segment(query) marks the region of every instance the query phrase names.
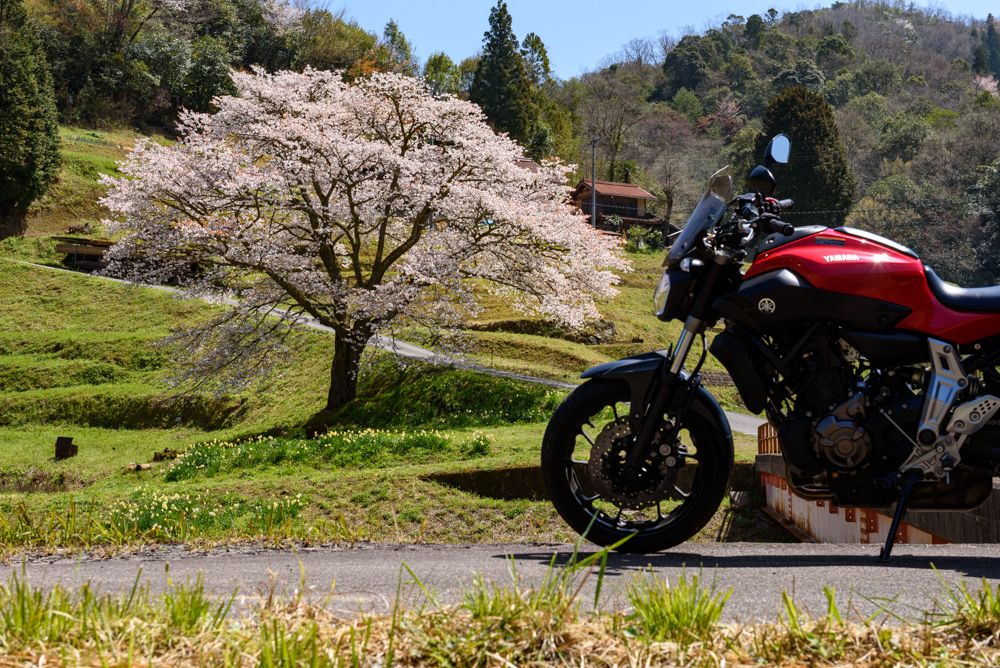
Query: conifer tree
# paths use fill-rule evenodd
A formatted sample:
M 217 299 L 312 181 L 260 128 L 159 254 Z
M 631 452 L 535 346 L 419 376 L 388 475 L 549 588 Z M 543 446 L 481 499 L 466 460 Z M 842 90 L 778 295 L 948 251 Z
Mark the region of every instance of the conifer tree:
M 994 74 L 1000 74 L 1000 37 L 995 28 L 993 15 L 989 14 L 987 18 L 987 28 L 982 37 L 983 43 L 986 49 L 987 61 L 989 68 Z
M 767 28 L 762 18 L 757 14 L 753 14 L 747 20 L 745 28 L 743 33 L 743 37 L 747 44 L 752 48 L 758 48 L 761 37 L 766 33 Z
M 755 152 L 759 160 L 763 160 L 764 149 L 770 138 L 780 133 L 788 135 L 792 142 L 791 161 L 785 165 L 775 165 L 771 167 L 778 184 L 777 197 L 794 199 L 796 211 L 833 211 L 837 213 L 788 215 L 788 221 L 797 224 L 823 223 L 828 224 L 843 224 L 852 205 L 855 194 L 855 180 L 830 106 L 821 95 L 798 85 L 789 89 L 772 99 L 766 111 L 763 135 L 759 136 Z
M 31 203 L 43 195 L 58 173 L 60 162 L 56 112 L 50 71 L 21 0 L 0 0 L 0 238 L 23 234 L 26 214 Z
M 972 66 L 972 71 L 977 74 L 984 75 L 989 72 L 989 55 L 987 50 L 983 44 L 978 44 L 974 50 L 974 56 Z
M 530 112 L 532 108 L 530 86 L 519 47 L 519 43 L 512 30 L 511 19 L 505 2 L 500 0 L 490 13 L 490 30 L 484 33 L 484 46 L 469 94 L 469 99 L 482 108 L 492 126 L 499 132 L 507 132 L 510 137 L 523 145 L 527 143 L 532 123 Z

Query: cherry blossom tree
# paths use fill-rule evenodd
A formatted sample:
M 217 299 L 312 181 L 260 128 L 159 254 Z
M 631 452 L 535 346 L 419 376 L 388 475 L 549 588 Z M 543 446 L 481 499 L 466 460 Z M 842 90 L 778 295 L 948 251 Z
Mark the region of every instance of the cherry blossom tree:
M 235 305 L 208 323 L 172 335 L 181 371 L 176 380 L 219 390 L 239 388 L 273 370 L 289 347 L 286 337 L 307 320 L 319 322 L 336 332 L 327 408 L 332 409 L 355 397 L 360 356 L 373 335 L 399 323 L 453 326 L 474 307 L 483 288 L 504 296 L 515 307 L 576 327 L 598 316 L 594 300 L 615 295 L 616 271 L 628 271 L 628 262 L 567 203 L 566 165 L 548 162 L 537 173 L 514 165 L 524 152 L 511 140 L 492 131 L 478 107 L 454 97 L 433 97 L 419 79 L 378 72 L 349 85 L 336 73 L 308 69 L 303 73 L 233 73 L 239 96 L 215 98 L 216 114 L 182 113 L 182 140 L 172 147 L 142 142 L 121 166 L 124 177 L 105 179 L 110 188 L 103 202 L 115 215 L 106 224 L 123 238 L 110 252 L 108 272 L 140 284 L 179 280 L 191 297 L 226 299 Z

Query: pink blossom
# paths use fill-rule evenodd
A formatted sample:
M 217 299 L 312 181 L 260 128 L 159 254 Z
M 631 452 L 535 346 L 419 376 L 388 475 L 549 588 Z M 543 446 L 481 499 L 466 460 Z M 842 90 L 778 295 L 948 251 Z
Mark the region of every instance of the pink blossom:
M 179 275 L 191 296 L 238 299 L 242 303 L 208 327 L 183 334 L 190 377 L 230 374 L 233 386 L 274 368 L 273 354 L 296 321 L 308 316 L 337 331 L 337 339 L 360 351 L 370 337 L 391 323 L 454 324 L 474 309 L 476 288 L 490 289 L 522 312 L 540 314 L 575 328 L 598 316 L 595 300 L 615 296 L 616 273 L 629 269 L 615 246 L 588 226 L 587 220 L 567 204 L 566 165 L 549 161 L 536 174 L 513 164 L 524 152 L 515 142 L 492 131 L 478 107 L 463 100 L 431 96 L 421 80 L 380 72 L 349 86 L 337 72 L 317 71 L 267 73 L 260 69 L 232 75 L 240 95 L 215 98 L 216 114 L 184 112 L 179 122 L 183 140 L 171 147 L 143 141 L 121 166 L 123 178 L 104 178 L 110 190 L 103 202 L 115 215 L 106 225 L 123 238 L 110 253 L 109 272 L 139 283 L 157 283 Z

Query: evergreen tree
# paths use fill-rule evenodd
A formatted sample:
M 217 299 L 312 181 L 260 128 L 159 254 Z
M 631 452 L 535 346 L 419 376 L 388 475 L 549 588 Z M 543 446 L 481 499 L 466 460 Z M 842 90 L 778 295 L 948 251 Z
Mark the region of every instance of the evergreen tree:
M 780 133 L 788 135 L 792 142 L 792 157 L 787 165 L 774 165 L 772 169 L 778 184 L 778 197 L 792 198 L 798 211 L 834 211 L 838 213 L 797 216 L 789 215 L 789 222 L 816 223 L 821 222 L 843 224 L 852 205 L 855 193 L 855 179 L 848 162 L 845 148 L 841 140 L 831 107 L 821 95 L 800 86 L 788 89 L 773 99 L 767 108 L 763 134 L 758 137 L 755 153 L 762 160 L 765 147 L 770 138 Z
M 753 14 L 747 20 L 745 28 L 743 33 L 743 37 L 751 48 L 758 48 L 760 39 L 766 32 L 767 28 L 762 18 L 757 14 Z
M 564 154 L 572 150 L 571 146 L 574 140 L 571 114 L 552 97 L 558 86 L 553 79 L 546 48 L 540 37 L 534 33 L 529 33 L 522 42 L 521 51 L 522 60 L 527 78 L 532 107 L 529 114 L 532 123 L 529 128 L 527 150 L 529 156 L 536 161 L 551 157 L 560 151 Z
M 519 43 L 511 28 L 511 18 L 505 2 L 500 0 L 490 13 L 490 30 L 484 33 L 484 48 L 477 67 L 469 94 L 470 100 L 482 108 L 490 123 L 498 132 L 508 132 L 510 137 L 523 145 L 528 143 L 533 123 L 530 85 L 519 48 Z
M 985 33 L 982 38 L 987 54 L 987 62 L 990 70 L 996 74 L 1000 74 L 1000 35 L 997 34 L 992 14 L 989 14 L 987 20 L 987 28 Z
M 987 50 L 983 44 L 978 44 L 975 48 L 974 53 L 974 57 L 971 70 L 977 74 L 984 75 L 989 72 L 989 55 Z
M 26 214 L 31 203 L 43 195 L 58 175 L 60 161 L 56 111 L 51 78 L 45 58 L 21 0 L 0 0 L 0 238 L 23 234 Z
M 235 95 L 237 91 L 230 76 L 230 56 L 222 39 L 206 35 L 198 38 L 193 45 L 192 62 L 187 76 L 184 106 L 191 110 L 205 112 L 214 110 L 211 103 L 213 98 L 220 95 Z
M 390 62 L 393 69 L 408 76 L 415 77 L 419 75 L 419 68 L 417 60 L 413 53 L 412 45 L 399 29 L 398 24 L 390 18 L 383 31 L 386 45 L 390 52 Z
M 722 66 L 723 62 L 718 56 L 716 44 L 710 37 L 702 37 L 695 35 L 686 35 L 668 55 L 664 61 L 663 68 L 664 74 L 670 78 L 673 92 L 682 88 L 695 89 L 710 77 L 714 65 Z
M 546 48 L 540 37 L 534 33 L 529 33 L 522 42 L 521 53 L 525 69 L 530 85 L 540 90 L 552 83 L 550 64 Z
M 461 73 L 458 66 L 443 51 L 431 55 L 427 60 L 424 67 L 424 77 L 434 94 L 441 94 L 458 95 L 461 84 Z

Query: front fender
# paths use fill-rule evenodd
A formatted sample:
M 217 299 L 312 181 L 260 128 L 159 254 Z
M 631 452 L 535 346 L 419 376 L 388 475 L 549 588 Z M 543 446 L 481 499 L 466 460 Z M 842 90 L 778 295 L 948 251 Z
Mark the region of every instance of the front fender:
M 598 365 L 581 374 L 582 379 L 601 378 L 620 379 L 626 381 L 630 388 L 632 410 L 629 421 L 637 420 L 643 416 L 656 382 L 670 382 L 671 375 L 667 370 L 670 359 L 668 351 L 658 350 Z M 732 455 L 734 450 L 731 427 L 723 410 L 714 397 L 700 384 L 689 408 L 711 423 L 728 445 L 729 454 Z M 679 388 L 690 378 L 690 374 L 682 370 L 679 376 L 673 376 Z M 641 407 L 637 415 L 634 407 Z
M 623 379 L 629 384 L 631 391 L 631 406 L 646 406 L 657 373 L 670 359 L 667 350 L 659 350 L 641 354 L 595 366 L 581 374 L 581 379 L 602 378 Z

